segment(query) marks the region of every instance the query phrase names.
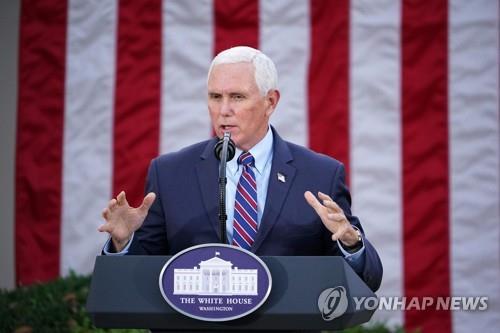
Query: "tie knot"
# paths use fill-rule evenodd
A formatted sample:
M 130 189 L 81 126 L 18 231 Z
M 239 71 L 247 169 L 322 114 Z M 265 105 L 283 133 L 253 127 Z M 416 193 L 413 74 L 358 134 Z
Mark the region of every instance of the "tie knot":
M 244 166 L 252 166 L 254 163 L 254 158 L 251 154 L 250 152 L 243 152 L 238 158 L 238 164 L 240 164 Z

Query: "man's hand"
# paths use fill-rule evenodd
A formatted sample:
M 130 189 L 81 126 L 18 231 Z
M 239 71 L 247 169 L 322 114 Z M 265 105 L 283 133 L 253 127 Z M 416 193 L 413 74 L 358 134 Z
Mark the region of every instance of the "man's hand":
M 343 211 L 338 204 L 333 201 L 331 197 L 321 192 L 318 192 L 318 196 L 321 202 L 309 191 L 305 191 L 304 196 L 309 205 L 315 210 L 328 230 L 332 231 L 332 240 L 339 240 L 347 246 L 354 246 L 358 241 L 358 234 L 347 219 Z
M 153 192 L 148 193 L 143 200 L 142 204 L 138 208 L 129 207 L 124 190 L 114 199 L 110 200 L 107 207 L 103 210 L 102 215 L 105 220 L 105 223 L 99 226 L 98 231 L 103 232 L 108 232 L 112 239 L 116 251 L 118 252 L 122 251 L 130 239 L 132 235 L 142 224 L 156 196 Z

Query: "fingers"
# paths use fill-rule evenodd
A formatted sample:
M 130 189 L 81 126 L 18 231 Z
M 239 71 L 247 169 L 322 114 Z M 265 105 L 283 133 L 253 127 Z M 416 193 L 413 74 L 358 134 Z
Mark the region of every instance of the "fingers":
M 344 233 L 342 230 L 338 230 L 338 231 L 332 234 L 331 238 L 333 241 L 337 241 L 337 240 L 341 239 Z
M 128 205 L 128 201 L 127 201 L 125 192 L 123 191 L 121 191 L 117 197 L 117 201 L 118 205 L 122 206 L 123 205 Z
M 342 218 L 344 219 L 346 223 L 341 223 L 337 225 L 337 229 L 333 232 L 331 239 L 335 241 L 340 239 L 343 243 L 345 239 L 346 240 L 353 238 L 351 237 L 350 236 L 351 230 L 355 233 L 356 233 L 350 224 L 345 218 L 345 216 Z
M 350 224 L 341 208 L 335 203 L 331 197 L 321 192 L 318 192 L 318 199 L 309 191 L 305 191 L 304 196 L 309 205 L 314 209 L 321 219 L 326 228 L 332 232 L 332 239 L 335 241 L 339 239 L 342 239 L 347 231 Z
M 344 236 L 348 230 L 348 227 L 345 225 L 340 225 L 337 230 L 333 233 L 331 237 L 333 241 L 335 241 L 343 239 Z
M 108 220 L 112 211 L 113 211 L 117 208 L 118 204 L 117 200 L 113 198 L 108 203 L 108 204 L 107 208 L 104 209 L 101 214 L 104 219 L 107 220 Z
M 305 199 L 317 213 L 320 217 L 327 229 L 332 232 L 331 240 L 335 241 L 339 240 L 343 242 L 346 241 L 355 245 L 356 241 L 351 234 L 355 232 L 340 206 L 329 196 L 319 191 L 317 199 L 310 191 L 306 191 L 304 194 Z
M 330 196 L 320 191 L 318 191 L 318 197 L 322 200 L 332 200 Z
M 309 205 L 319 214 L 323 206 L 322 205 L 318 200 L 310 191 L 306 191 L 304 194 L 304 196 Z
M 329 196 L 321 192 L 318 192 L 318 196 L 322 201 L 324 206 L 328 208 L 334 212 L 335 213 L 343 213 L 343 211 L 333 199 Z
M 117 205 L 118 205 L 117 200 L 113 198 L 114 199 L 111 199 L 108 203 L 108 208 L 110 211 L 114 211 L 112 210 L 116 209 Z
M 149 210 L 153 203 L 156 197 L 156 195 L 154 192 L 150 192 L 145 196 L 141 205 L 138 209 L 145 213 Z
M 332 240 L 337 241 L 337 240 L 341 241 L 344 245 L 348 246 L 352 246 L 358 243 L 359 241 L 358 234 L 356 230 L 350 225 L 345 225 L 341 226 L 332 236 Z
M 111 233 L 112 229 L 112 228 L 111 224 L 107 223 L 103 223 L 105 224 L 100 225 L 97 230 L 100 232 L 106 232 Z
M 100 232 L 108 232 L 106 225 L 107 224 L 103 224 L 99 226 L 97 230 Z
M 319 213 L 321 208 L 325 207 L 329 209 L 331 214 L 332 213 L 343 214 L 343 211 L 337 203 L 335 203 L 331 197 L 321 192 L 318 192 L 318 196 L 321 201 L 321 202 L 309 191 L 304 192 L 304 196 L 306 200 L 309 204 L 310 205 Z
M 344 214 L 338 213 L 331 213 L 327 214 L 328 219 L 333 220 L 331 221 L 342 222 L 343 220 L 347 220 Z
M 104 218 L 106 222 L 103 224 L 99 226 L 97 230 L 100 232 L 110 232 L 111 226 L 108 222 L 109 221 L 110 213 L 111 215 L 110 208 L 111 204 L 109 206 L 102 211 L 102 217 Z M 111 201 L 109 202 L 111 203 Z
M 102 217 L 106 220 L 108 220 L 110 212 L 109 208 L 107 208 L 103 210 L 102 213 Z

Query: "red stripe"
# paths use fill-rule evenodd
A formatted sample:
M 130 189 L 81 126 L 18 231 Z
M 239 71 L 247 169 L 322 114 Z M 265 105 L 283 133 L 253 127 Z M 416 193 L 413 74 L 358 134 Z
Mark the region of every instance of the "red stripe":
M 446 0 L 435 1 L 404 1 L 402 13 L 402 94 L 403 171 L 404 265 L 404 287 L 406 296 L 450 296 L 449 212 L 448 117 L 447 47 L 448 5 Z M 409 332 L 420 326 L 423 332 L 451 332 L 451 314 L 447 311 L 422 311 L 410 310 L 405 312 L 405 326 Z
M 246 232 L 240 225 L 239 223 L 235 223 L 234 226 L 235 231 L 239 234 L 244 241 L 250 246 L 251 246 L 253 242 L 251 238 Z
M 62 155 L 64 111 L 65 61 L 67 10 L 67 2 L 60 0 L 24 0 L 22 4 L 20 25 L 19 78 L 19 88 L 16 159 L 16 197 L 15 202 L 16 225 L 15 229 L 16 279 L 18 286 L 40 281 L 45 281 L 55 278 L 59 275 L 61 201 L 62 171 Z
M 349 0 L 334 1 L 326 0 L 311 0 L 311 51 L 310 55 L 308 96 L 309 120 L 309 146 L 314 150 L 334 157 L 343 162 L 347 170 L 349 170 L 349 35 Z
M 235 201 L 235 209 L 240 215 L 247 223 L 249 225 L 255 230 L 253 231 L 257 231 L 257 223 L 254 219 L 249 216 L 248 212 L 244 209 L 239 202 Z
M 215 33 L 214 54 L 231 47 L 242 45 L 258 48 L 259 24 L 258 5 L 258 1 L 252 0 L 215 0 L 214 5 L 215 19 Z
M 240 184 L 238 186 L 238 191 L 246 202 L 248 203 L 250 207 L 252 207 L 255 212 L 257 212 L 257 204 L 254 199 L 250 196 L 244 187 Z
M 117 47 L 117 65 L 115 97 L 113 190 L 116 195 L 120 190 L 125 190 L 130 203 L 136 205 L 142 202 L 146 172 L 151 159 L 158 155 L 160 114 L 161 51 L 162 11 L 161 0 L 152 0 L 138 1 L 126 0 L 119 3 Z
M 246 181 L 249 186 L 251 186 L 256 192 L 256 182 L 254 178 L 246 171 L 245 170 L 242 174 L 242 175 Z

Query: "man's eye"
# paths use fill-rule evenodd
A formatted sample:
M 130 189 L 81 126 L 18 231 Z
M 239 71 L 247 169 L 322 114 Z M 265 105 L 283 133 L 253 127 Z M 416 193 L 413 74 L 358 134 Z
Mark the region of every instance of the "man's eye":
M 236 100 L 240 100 L 244 99 L 244 96 L 242 95 L 236 94 L 238 95 L 233 95 L 232 98 Z
M 221 99 L 221 95 L 217 94 L 210 94 L 209 97 L 211 100 L 219 100 Z

